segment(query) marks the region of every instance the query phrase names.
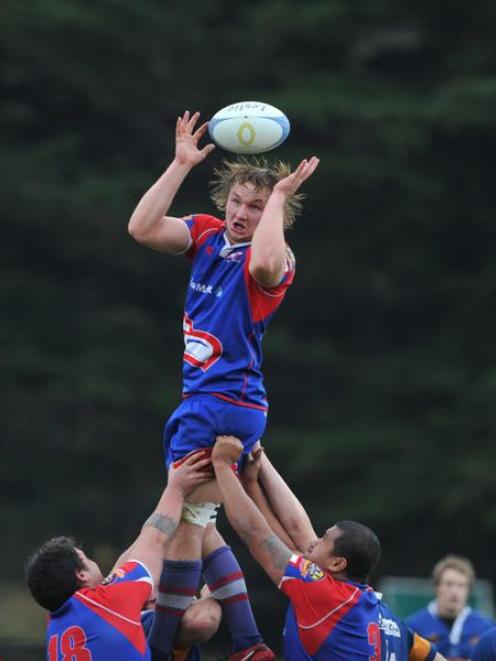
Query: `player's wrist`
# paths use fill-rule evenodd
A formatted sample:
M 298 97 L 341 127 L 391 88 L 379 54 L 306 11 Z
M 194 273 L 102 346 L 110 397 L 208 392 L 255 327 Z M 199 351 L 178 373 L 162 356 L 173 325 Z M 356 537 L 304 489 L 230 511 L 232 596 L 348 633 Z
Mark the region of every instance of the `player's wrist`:
M 176 155 L 173 160 L 170 167 L 177 169 L 187 174 L 197 163 L 193 162 L 189 159 L 185 157 L 179 156 L 181 155 Z
M 232 457 L 222 456 L 218 456 L 212 455 L 212 464 L 217 468 L 227 468 L 231 469 L 232 464 L 237 460 L 235 458 L 233 461 Z
M 167 492 L 171 495 L 175 495 L 183 499 L 185 498 L 192 489 L 188 487 L 187 483 L 176 476 L 172 476 L 169 480 L 167 487 Z
M 174 160 L 180 164 L 191 169 L 203 160 L 199 151 L 198 150 L 194 151 L 188 149 L 184 150 L 180 149 L 176 149 Z
M 254 495 L 259 487 L 258 485 L 258 481 L 251 478 L 246 479 L 246 478 L 241 477 L 241 482 L 245 491 L 250 495 Z
M 273 189 L 270 197 L 274 200 L 279 201 L 283 203 L 285 203 L 289 196 L 290 196 L 290 192 L 283 189 L 277 187 L 277 183 L 276 185 Z

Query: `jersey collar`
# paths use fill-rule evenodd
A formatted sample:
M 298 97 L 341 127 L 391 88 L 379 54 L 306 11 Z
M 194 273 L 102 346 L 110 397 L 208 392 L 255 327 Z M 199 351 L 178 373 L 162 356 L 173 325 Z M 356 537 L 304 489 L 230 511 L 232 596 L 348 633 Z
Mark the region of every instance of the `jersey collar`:
M 249 246 L 251 243 L 251 241 L 240 243 L 231 244 L 227 236 L 227 232 L 224 232 L 223 236 L 224 240 L 224 245 L 219 254 L 222 257 L 226 257 L 231 251 L 235 250 Z

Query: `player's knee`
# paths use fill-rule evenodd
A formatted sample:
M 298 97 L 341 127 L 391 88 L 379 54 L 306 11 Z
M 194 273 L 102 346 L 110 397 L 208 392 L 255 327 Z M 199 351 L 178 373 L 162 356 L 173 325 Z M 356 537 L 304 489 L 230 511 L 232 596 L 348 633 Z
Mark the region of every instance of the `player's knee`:
M 222 611 L 218 602 L 211 598 L 203 599 L 191 605 L 184 613 L 178 638 L 181 646 L 190 645 L 194 643 L 202 643 L 211 639 L 218 629 L 221 619 Z

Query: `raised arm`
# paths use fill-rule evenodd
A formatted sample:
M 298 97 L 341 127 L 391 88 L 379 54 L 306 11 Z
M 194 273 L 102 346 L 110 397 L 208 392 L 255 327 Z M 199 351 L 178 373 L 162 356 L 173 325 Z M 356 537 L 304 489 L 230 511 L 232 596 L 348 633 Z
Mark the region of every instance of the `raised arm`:
M 232 464 L 236 461 L 243 449 L 241 442 L 232 436 L 222 436 L 217 438 L 212 455 L 212 461 L 218 484 L 222 494 L 224 506 L 229 522 L 246 545 L 255 559 L 278 586 L 280 582 L 292 552 L 272 531 L 264 517 L 243 488 L 240 481 L 232 469 Z
M 161 176 L 143 196 L 131 216 L 128 227 L 129 234 L 138 242 L 150 248 L 167 253 L 181 253 L 187 250 L 190 240 L 190 235 L 187 227 L 182 219 L 166 215 L 182 183 L 192 168 L 203 160 L 214 148 L 214 144 L 208 144 L 200 149 L 197 144 L 208 128 L 208 123 L 204 123 L 194 130 L 199 117 L 198 111 L 191 116 L 187 110 L 183 116 L 178 118 L 176 124 L 176 150 L 174 159 L 167 169 Z
M 258 443 L 258 447 L 252 451 L 249 456 L 241 475 L 241 479 L 245 490 L 262 514 L 272 530 L 280 540 L 286 544 L 291 550 L 298 550 L 293 541 L 284 529 L 281 523 L 275 514 L 260 483 L 259 478 L 260 467 L 263 450 Z
M 162 567 L 164 546 L 173 538 L 181 516 L 184 498 L 198 486 L 211 479 L 211 473 L 204 471 L 211 459 L 201 459 L 197 456 L 190 458 L 177 468 L 172 468 L 169 472 L 168 483 L 155 509 L 145 522 L 137 539 L 125 553 L 118 559 L 121 563 L 129 559 L 141 561 L 151 572 L 154 584 L 158 584 Z
M 303 552 L 307 551 L 310 545 L 317 537 L 307 513 L 303 506 L 282 477 L 272 464 L 264 451 L 261 460 L 260 478 L 270 504 L 285 530 L 299 550 Z
M 250 273 L 255 280 L 264 287 L 273 287 L 280 283 L 284 273 L 286 253 L 286 244 L 284 236 L 284 206 L 289 196 L 295 193 L 304 181 L 309 178 L 318 166 L 319 159 L 312 157 L 301 162 L 293 173 L 281 180 L 275 185 L 263 211 L 261 218 L 252 238 L 250 263 L 249 268 Z

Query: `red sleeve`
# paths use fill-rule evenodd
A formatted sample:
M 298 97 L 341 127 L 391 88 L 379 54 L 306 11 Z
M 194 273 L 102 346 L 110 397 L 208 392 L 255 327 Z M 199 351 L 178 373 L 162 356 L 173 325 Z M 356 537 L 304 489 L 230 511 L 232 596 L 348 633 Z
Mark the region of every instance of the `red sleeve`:
M 224 230 L 225 223 L 219 219 L 213 216 L 205 214 L 196 214 L 184 219 L 187 226 L 190 232 L 192 242 L 189 248 L 186 252 L 186 255 L 191 258 L 196 252 L 199 245 L 200 245 L 213 233 Z
M 300 628 L 301 638 L 306 650 L 311 654 L 315 653 L 320 647 L 338 621 L 357 603 L 361 593 L 358 587 L 342 581 L 337 581 L 315 564 L 301 556 L 292 555 L 280 584 L 281 591 L 288 596 L 294 609 L 296 619 Z
M 142 607 L 151 596 L 153 589 L 153 582 L 150 574 L 144 565 L 136 561 L 128 561 L 118 568 L 104 580 L 102 584 L 93 590 L 82 590 L 78 592 L 86 601 L 93 602 L 130 619 L 139 619 Z
M 253 321 L 258 322 L 263 320 L 276 311 L 284 299 L 286 292 L 293 282 L 295 273 L 295 258 L 289 246 L 286 246 L 285 270 L 281 282 L 274 287 L 268 288 L 264 287 L 255 281 L 249 271 L 249 265 L 251 250 L 248 253 L 245 265 L 245 278 Z
M 151 575 L 144 565 L 136 561 L 129 561 L 120 567 L 95 589 L 82 589 L 75 593 L 74 597 L 111 626 L 116 629 L 132 643 L 141 654 L 146 654 L 146 642 L 143 629 L 141 625 L 141 610 L 152 594 L 153 585 Z

